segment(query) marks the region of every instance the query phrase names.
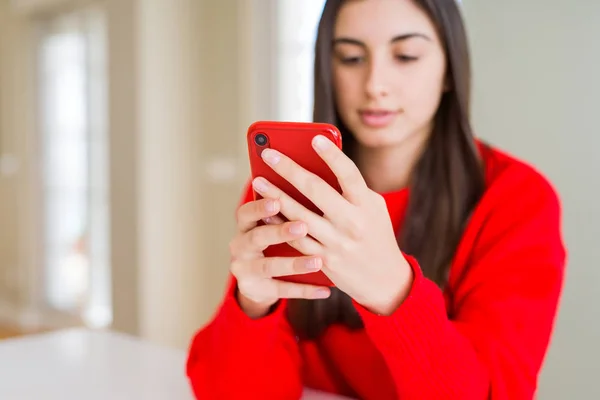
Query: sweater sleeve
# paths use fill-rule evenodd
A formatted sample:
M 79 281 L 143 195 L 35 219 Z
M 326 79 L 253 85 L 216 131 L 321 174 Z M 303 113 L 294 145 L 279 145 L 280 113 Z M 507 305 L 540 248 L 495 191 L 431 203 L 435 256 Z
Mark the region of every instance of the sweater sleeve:
M 267 316 L 254 320 L 248 317 L 239 306 L 236 295 L 237 285 L 235 278 L 231 276 L 225 298 L 212 321 L 195 335 L 190 346 L 186 368 L 188 378 L 196 399 L 231 399 L 244 398 L 285 399 L 299 399 L 302 391 L 301 368 L 301 358 L 294 333 L 285 316 L 286 300 L 281 300 Z
M 391 316 L 377 316 L 355 302 L 356 307 L 364 321 L 366 331 L 383 356 L 394 379 L 398 397 L 402 399 L 520 400 L 534 398 L 537 380 L 548 346 L 562 287 L 566 255 L 560 234 L 560 208 L 558 198 L 547 182 L 537 179 L 518 186 L 518 191 L 500 199 L 484 215 L 477 231 L 466 233 L 473 236 L 464 264 L 466 270 L 449 278 L 448 307 L 443 294 L 436 284 L 424 277 L 416 261 L 407 256 L 415 277 L 408 297 Z

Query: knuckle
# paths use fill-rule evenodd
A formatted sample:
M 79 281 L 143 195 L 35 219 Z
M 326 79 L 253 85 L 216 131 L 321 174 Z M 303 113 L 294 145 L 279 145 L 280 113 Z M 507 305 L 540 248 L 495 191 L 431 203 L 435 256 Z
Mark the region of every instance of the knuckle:
M 278 226 L 277 227 L 278 234 L 285 238 L 288 237 L 293 237 L 293 236 L 290 231 L 290 228 L 293 223 L 293 222 L 289 221 L 291 222 L 284 223 Z
M 263 258 L 259 260 L 259 273 L 264 277 L 268 277 L 272 276 L 274 268 L 274 264 L 273 259 L 265 258 Z
M 276 288 L 277 297 L 280 298 L 289 298 L 290 296 L 289 290 L 289 286 L 282 284 L 278 284 Z
M 346 253 L 354 251 L 356 245 L 354 240 L 341 240 L 340 243 L 340 247 L 342 251 Z
M 261 229 L 255 228 L 248 233 L 249 237 L 249 241 L 252 246 L 257 247 L 261 247 L 261 246 L 263 239 L 263 229 Z
M 230 272 L 237 278 L 242 274 L 243 268 L 243 264 L 242 262 L 238 260 L 234 260 L 230 265 Z
M 300 239 L 295 239 L 288 242 L 289 245 L 300 252 L 305 254 L 310 253 L 310 248 L 308 244 L 308 239 L 304 238 L 298 238 Z
M 239 225 L 243 220 L 244 215 L 245 211 L 245 206 L 243 205 L 239 207 L 238 207 L 236 211 L 236 221 L 238 224 Z
M 346 181 L 350 183 L 351 184 L 357 184 L 361 181 L 362 177 L 358 171 L 354 169 L 352 169 L 347 172 L 346 177 Z
M 312 286 L 304 285 L 303 285 L 300 290 L 299 296 L 298 297 L 309 299 L 313 297 L 314 289 Z
M 339 267 L 340 263 L 338 262 L 337 258 L 333 257 L 329 256 L 331 257 L 326 257 L 326 260 L 323 260 L 323 265 L 326 266 L 328 271 L 330 271 L 335 274 L 339 273 Z
M 373 199 L 373 201 L 376 205 L 381 206 L 386 205 L 385 198 L 380 194 L 376 192 L 371 192 L 371 195 Z
M 255 201 L 253 205 L 253 211 L 252 209 L 254 215 L 258 216 L 263 214 L 264 206 L 264 198 L 263 200 Z
M 337 251 L 339 250 L 343 250 L 344 244 L 345 239 L 342 237 L 335 237 L 337 238 L 332 239 L 330 243 L 330 248 L 335 250 Z M 331 257 L 327 255 L 326 258 L 330 258 Z M 345 231 L 344 234 L 345 235 L 346 235 Z
M 326 253 L 319 255 L 319 258 L 320 256 L 323 267 L 325 267 L 330 268 L 333 264 L 333 260 L 331 256 L 327 253 Z
M 230 256 L 233 258 L 238 257 L 239 253 L 243 251 L 243 235 L 241 234 L 237 234 L 229 243 L 229 248 Z
M 354 218 L 348 222 L 347 230 L 349 237 L 355 240 L 360 240 L 363 238 L 364 232 L 364 226 L 362 222 L 359 218 Z
M 303 287 L 307 285 L 302 285 L 294 283 L 280 282 L 277 290 L 279 298 L 301 298 L 302 296 Z
M 318 189 L 320 180 L 317 176 L 311 173 L 307 173 L 303 180 L 303 182 L 307 197 L 313 197 Z
M 290 297 L 291 298 L 303 298 L 304 296 L 305 285 L 297 284 L 292 284 L 287 287 L 288 294 L 286 295 Z
M 292 273 L 302 273 L 307 271 L 306 266 L 309 259 L 307 258 L 301 257 L 303 258 L 298 258 L 294 260 L 292 264 L 290 269 Z
M 299 251 L 302 251 L 302 246 L 299 239 L 295 239 L 287 242 L 287 244 L 291 246 L 293 248 Z
M 267 199 L 260 199 L 262 200 L 256 202 L 255 210 L 256 218 L 261 218 L 259 217 L 265 216 L 269 214 L 267 211 L 267 203 L 271 200 Z
M 364 234 L 362 230 L 360 229 L 355 228 L 351 230 L 350 229 L 349 236 L 353 242 L 358 241 L 362 241 L 364 238 Z M 349 244 L 345 245 L 348 246 L 348 245 Z

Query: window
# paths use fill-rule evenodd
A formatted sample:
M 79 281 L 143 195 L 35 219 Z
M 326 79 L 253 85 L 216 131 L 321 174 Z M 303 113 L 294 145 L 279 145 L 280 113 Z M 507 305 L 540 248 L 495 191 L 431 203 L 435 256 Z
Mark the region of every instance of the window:
M 277 53 L 278 60 L 277 67 L 278 72 L 277 93 L 278 119 L 292 121 L 312 121 L 313 91 L 314 46 L 316 39 L 318 23 L 326 0 L 299 1 L 295 0 L 285 0 L 277 3 L 278 10 L 277 19 L 277 30 L 278 34 Z
M 105 326 L 111 323 L 109 252 L 108 246 L 107 139 L 107 122 L 104 15 L 100 9 L 90 8 L 49 19 L 40 24 L 40 38 L 38 50 L 38 65 L 40 109 L 40 135 L 43 232 L 43 297 L 45 305 L 53 310 L 73 315 L 92 326 Z

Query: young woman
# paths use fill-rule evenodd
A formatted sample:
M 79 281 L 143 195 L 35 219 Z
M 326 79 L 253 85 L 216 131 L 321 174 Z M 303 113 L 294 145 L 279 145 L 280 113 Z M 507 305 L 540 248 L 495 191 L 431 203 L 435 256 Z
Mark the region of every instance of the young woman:
M 469 121 L 470 66 L 464 27 L 455 0 L 329 0 L 322 14 L 316 47 L 314 121 L 334 123 L 343 132 L 344 154 L 324 140 L 315 140 L 314 149 L 330 166 L 343 186 L 341 196 L 285 156 L 270 150 L 263 153 L 264 160 L 325 212 L 323 218 L 310 212 L 260 177 L 251 183 L 266 199 L 253 201 L 250 187 L 237 214 L 238 232 L 231 244 L 231 286 L 214 320 L 197 334 L 190 349 L 187 372 L 196 397 L 204 399 L 297 399 L 305 386 L 360 399 L 412 399 L 511 400 L 532 398 L 551 334 L 561 290 L 566 256 L 561 236 L 560 205 L 556 193 L 546 179 L 528 165 L 475 139 Z M 321 270 L 336 284 L 334 289 L 284 283 L 272 277 Z M 267 259 L 261 251 L 269 245 L 289 242 L 306 256 L 295 259 Z M 280 212 L 291 221 L 284 223 L 275 216 Z M 267 225 L 256 226 L 259 220 L 269 221 Z

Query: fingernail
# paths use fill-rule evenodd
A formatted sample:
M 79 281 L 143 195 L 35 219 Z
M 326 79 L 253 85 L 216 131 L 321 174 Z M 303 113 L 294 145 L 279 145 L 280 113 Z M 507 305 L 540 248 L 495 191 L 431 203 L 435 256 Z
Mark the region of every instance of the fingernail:
M 321 151 L 323 151 L 327 149 L 331 143 L 330 141 L 323 136 L 321 135 L 317 135 L 313 140 L 313 144 L 316 150 Z
M 270 213 L 274 213 L 276 210 L 276 205 L 275 201 L 271 200 L 268 200 L 265 205 L 266 211 Z
M 279 162 L 281 158 L 279 154 L 276 150 L 270 149 L 265 149 L 261 154 L 263 159 L 267 164 L 271 165 L 275 165 Z
M 329 297 L 330 295 L 330 291 L 327 289 L 319 289 L 315 291 L 314 299 L 324 299 Z
M 300 235 L 304 233 L 304 224 L 302 223 L 293 223 L 290 227 L 289 229 L 291 234 L 296 235 Z
M 252 184 L 254 189 L 259 192 L 263 193 L 267 191 L 269 187 L 268 183 L 262 178 L 258 178 L 254 179 Z
M 306 265 L 306 269 L 314 271 L 320 270 L 321 268 L 322 263 L 320 258 L 316 257 L 318 258 L 314 258 L 307 260 Z

